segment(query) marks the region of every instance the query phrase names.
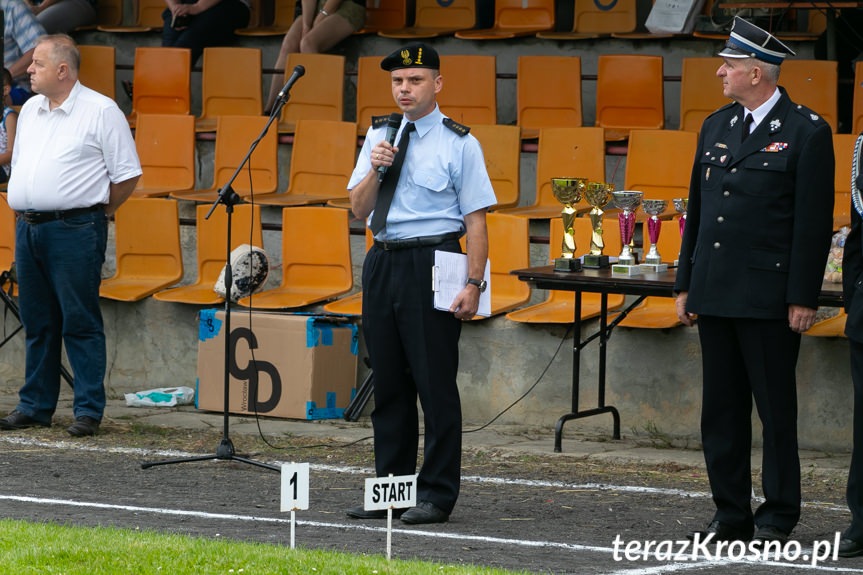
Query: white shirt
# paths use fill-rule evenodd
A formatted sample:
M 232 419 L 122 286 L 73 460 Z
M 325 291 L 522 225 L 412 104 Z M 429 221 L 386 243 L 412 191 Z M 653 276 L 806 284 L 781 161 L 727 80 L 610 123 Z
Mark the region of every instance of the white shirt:
M 76 82 L 69 95 L 60 107 L 50 110 L 48 99 L 42 95 L 35 95 L 24 104 L 20 112 L 13 151 L 11 176 L 8 186 L 8 202 L 11 208 L 18 211 L 33 210 L 43 211 L 82 208 L 109 203 L 110 183 L 118 183 L 140 175 L 142 171 L 127 121 L 114 101 Z
M 771 97 L 760 106 L 754 110 L 750 110 L 744 107 L 745 113 L 752 114 L 752 122 L 750 126 L 750 134 L 755 130 L 760 123 L 764 120 L 780 98 L 781 94 L 780 90 L 777 87 Z

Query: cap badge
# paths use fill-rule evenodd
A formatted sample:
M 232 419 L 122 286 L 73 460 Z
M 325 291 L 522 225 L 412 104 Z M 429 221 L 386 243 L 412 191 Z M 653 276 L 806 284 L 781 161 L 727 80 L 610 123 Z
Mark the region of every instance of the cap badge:
M 412 61 L 410 57 L 410 51 L 406 49 L 401 51 L 402 63 L 407 66 L 407 65 L 411 65 Z

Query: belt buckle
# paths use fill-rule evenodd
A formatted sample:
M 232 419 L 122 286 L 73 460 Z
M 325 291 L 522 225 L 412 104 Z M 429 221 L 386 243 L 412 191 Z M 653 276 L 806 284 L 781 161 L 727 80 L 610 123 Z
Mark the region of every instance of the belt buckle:
M 27 211 L 18 212 L 20 216 L 28 225 L 34 225 L 37 221 L 38 218 L 33 214 L 27 212 Z

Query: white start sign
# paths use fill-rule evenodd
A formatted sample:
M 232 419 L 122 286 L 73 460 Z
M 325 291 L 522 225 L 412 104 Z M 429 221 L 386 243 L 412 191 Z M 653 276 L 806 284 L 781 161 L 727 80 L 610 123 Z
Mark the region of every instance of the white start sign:
M 395 476 L 372 478 L 366 478 L 365 486 L 364 508 L 369 511 L 374 510 L 395 509 L 412 507 L 416 506 L 416 497 L 417 475 Z

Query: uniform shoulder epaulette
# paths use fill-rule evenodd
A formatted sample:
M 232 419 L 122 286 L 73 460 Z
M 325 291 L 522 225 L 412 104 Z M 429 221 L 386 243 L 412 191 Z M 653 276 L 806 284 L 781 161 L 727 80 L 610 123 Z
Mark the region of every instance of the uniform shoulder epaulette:
M 706 119 L 718 114 L 727 110 L 734 106 L 738 105 L 737 104 L 736 102 L 731 102 L 727 104 L 716 110 L 708 115 L 705 119 L 706 121 Z
M 389 115 L 382 115 L 378 116 L 372 116 L 372 126 L 374 129 L 385 127 L 389 118 Z
M 814 123 L 817 124 L 825 122 L 824 118 L 809 108 L 800 104 L 795 103 L 793 106 L 796 111 Z
M 470 128 L 464 125 L 458 123 L 449 118 L 445 117 L 443 120 L 443 124 L 448 128 L 460 136 L 464 136 L 468 134 L 470 130 Z

